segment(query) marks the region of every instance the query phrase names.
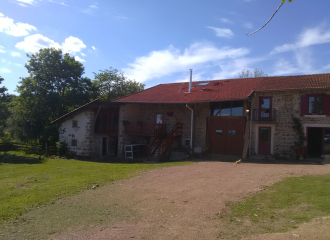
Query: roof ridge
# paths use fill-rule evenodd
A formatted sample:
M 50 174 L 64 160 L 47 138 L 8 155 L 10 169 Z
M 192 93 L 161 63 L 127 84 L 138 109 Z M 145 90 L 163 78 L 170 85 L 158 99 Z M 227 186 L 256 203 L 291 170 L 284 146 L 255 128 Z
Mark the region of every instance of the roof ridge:
M 129 94 L 118 98 L 112 100 L 112 101 L 116 101 L 122 98 L 134 95 L 148 90 L 152 88 L 154 88 L 158 86 L 163 85 L 162 83 L 159 84 L 146 89 L 141 90 L 141 91 Z
M 329 75 L 330 73 L 318 73 L 316 74 L 303 74 L 297 75 L 275 76 L 271 76 L 255 77 L 251 77 L 235 78 L 217 79 L 207 79 L 203 80 L 193 81 L 191 82 L 199 82 L 216 81 L 226 81 L 241 80 L 245 79 L 268 78 L 279 78 L 292 77 L 307 76 L 324 75 Z M 189 81 L 185 82 L 179 82 L 163 83 L 161 84 L 167 85 L 172 84 L 189 83 Z

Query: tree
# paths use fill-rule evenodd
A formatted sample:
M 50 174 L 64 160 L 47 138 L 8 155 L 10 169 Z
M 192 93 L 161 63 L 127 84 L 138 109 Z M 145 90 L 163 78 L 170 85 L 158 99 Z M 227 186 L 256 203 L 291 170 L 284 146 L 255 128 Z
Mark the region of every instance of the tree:
M 247 34 L 247 36 L 249 36 L 259 31 L 267 25 L 279 10 L 286 1 L 287 0 L 282 0 L 281 4 L 279 6 L 275 11 L 273 14 L 265 24 L 261 27 L 255 31 Z M 294 0 L 289 0 L 289 2 L 291 2 Z
M 7 92 L 7 88 L 5 86 L 1 86 L 3 87 L 0 87 L 0 137 L 4 136 L 5 122 L 9 115 L 8 104 L 8 103 L 10 100 L 10 96 Z M 4 80 L 0 75 L 0 85 Z
M 14 100 L 11 109 L 12 115 L 7 122 L 11 135 L 16 139 L 23 141 L 31 141 L 42 142 L 47 140 L 56 141 L 58 137 L 57 127 L 49 124 L 51 121 L 90 101 L 96 94 L 96 90 L 90 79 L 82 77 L 84 73 L 84 69 L 83 65 L 68 54 L 63 54 L 61 50 L 57 50 L 53 48 L 45 48 L 34 54 L 28 55 L 29 61 L 25 66 L 30 76 L 21 79 L 17 90 L 21 95 Z
M 268 75 L 266 74 L 261 70 L 256 69 L 253 71 L 248 70 L 250 69 L 244 69 L 239 73 L 238 78 L 245 78 L 262 77 L 267 77 Z
M 145 85 L 134 80 L 130 80 L 125 77 L 122 72 L 116 69 L 111 68 L 104 70 L 100 70 L 100 73 L 94 73 L 95 80 L 93 82 L 94 86 L 98 89 L 98 95 L 100 99 L 106 100 L 110 101 L 117 98 L 140 91 L 144 89 Z

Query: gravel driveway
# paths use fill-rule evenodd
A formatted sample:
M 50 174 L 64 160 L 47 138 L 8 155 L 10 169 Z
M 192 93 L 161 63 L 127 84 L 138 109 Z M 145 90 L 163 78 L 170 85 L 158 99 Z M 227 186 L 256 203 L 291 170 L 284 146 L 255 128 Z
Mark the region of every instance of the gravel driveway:
M 244 196 L 257 192 L 264 186 L 272 184 L 286 177 L 314 174 L 330 174 L 330 165 L 316 165 L 243 163 L 239 164 L 224 162 L 200 162 L 189 165 L 152 170 L 130 180 L 119 181 L 113 184 L 109 184 L 96 190 L 108 197 L 110 202 L 113 197 L 134 208 L 142 218 L 136 220 L 124 221 L 104 228 L 92 227 L 81 230 L 73 230 L 53 237 L 52 239 L 154 239 L 161 240 L 184 239 L 194 240 L 209 239 L 217 239 L 218 234 L 222 227 L 218 215 L 227 209 L 228 202 L 239 201 Z M 256 236 L 255 239 L 291 239 L 287 235 L 279 234 L 265 237 Z M 316 238 L 303 238 L 309 234 L 290 233 L 292 238 L 307 239 L 323 239 L 322 237 Z M 330 223 L 328 218 L 326 225 Z

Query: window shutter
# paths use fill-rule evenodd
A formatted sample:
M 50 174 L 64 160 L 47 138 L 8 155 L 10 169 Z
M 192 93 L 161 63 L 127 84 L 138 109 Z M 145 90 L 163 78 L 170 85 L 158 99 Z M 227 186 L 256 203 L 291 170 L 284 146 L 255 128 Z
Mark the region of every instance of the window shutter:
M 323 109 L 323 114 L 326 115 L 330 115 L 330 95 L 324 95 L 323 98 L 323 107 L 322 111 Z
M 307 95 L 302 95 L 301 98 L 301 107 L 300 114 L 301 116 L 308 115 L 309 113 L 309 96 Z

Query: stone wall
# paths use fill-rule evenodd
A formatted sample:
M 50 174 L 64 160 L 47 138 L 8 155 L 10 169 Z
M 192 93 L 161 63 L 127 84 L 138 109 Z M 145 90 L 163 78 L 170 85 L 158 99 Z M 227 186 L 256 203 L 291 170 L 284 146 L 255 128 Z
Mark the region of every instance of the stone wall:
M 187 108 L 185 104 L 137 104 L 122 104 L 120 108 L 119 117 L 118 153 L 118 156 L 124 157 L 124 146 L 130 144 L 148 144 L 152 138 L 124 134 L 124 130 L 123 119 L 132 122 L 142 121 L 145 123 L 156 123 L 156 114 L 162 113 L 164 117 L 164 122 L 168 134 L 170 132 L 177 122 L 183 123 L 183 134 L 182 139 L 190 139 L 190 125 L 191 111 Z M 206 146 L 206 120 L 209 113 L 209 103 L 200 103 L 196 104 L 189 104 L 190 107 L 194 107 L 196 116 L 195 119 L 195 146 L 204 147 Z
M 290 155 L 292 152 L 292 147 L 297 139 L 298 138 L 295 132 L 292 127 L 293 126 L 292 115 L 301 119 L 304 126 L 319 126 L 316 124 L 330 124 L 330 116 L 300 116 L 301 95 L 308 94 L 318 94 L 325 93 L 330 94 L 330 91 L 313 90 L 315 91 L 289 91 L 277 92 L 257 93 L 253 98 L 252 103 L 253 109 L 259 109 L 259 96 L 272 96 L 272 108 L 276 109 L 276 124 L 264 124 L 253 122 L 252 125 L 251 148 L 251 155 L 257 154 L 257 136 L 258 132 L 257 130 L 258 126 L 265 126 L 267 125 L 272 126 L 274 131 L 273 136 L 273 151 L 270 153 L 273 154 L 278 153 L 282 155 Z M 305 132 L 306 132 L 306 127 L 304 128 Z
M 59 141 L 67 144 L 69 151 L 78 155 L 85 156 L 95 156 L 97 157 L 102 155 L 102 141 L 103 137 L 108 137 L 108 155 L 114 155 L 117 138 L 116 136 L 111 136 L 104 134 L 94 134 L 94 124 L 95 118 L 93 110 L 87 110 L 80 113 L 62 122 L 59 128 Z M 73 129 L 72 125 L 72 121 L 77 119 L 78 123 L 78 127 Z M 77 140 L 77 146 L 72 146 L 72 139 Z M 64 128 L 65 132 L 62 132 Z

